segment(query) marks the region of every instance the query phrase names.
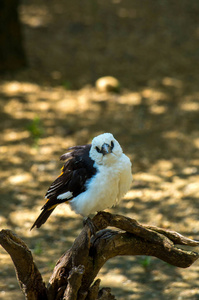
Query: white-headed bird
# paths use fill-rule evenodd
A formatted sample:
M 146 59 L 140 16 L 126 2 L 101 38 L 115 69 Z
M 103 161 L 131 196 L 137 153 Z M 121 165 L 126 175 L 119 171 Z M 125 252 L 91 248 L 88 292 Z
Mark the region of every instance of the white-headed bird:
M 111 207 L 119 202 L 129 189 L 132 181 L 131 164 L 130 159 L 124 154 L 120 145 L 111 133 L 104 133 L 94 138 L 91 144 L 80 146 L 75 146 L 68 149 L 70 152 L 63 154 L 60 158 L 60 160 L 66 161 L 59 176 L 50 186 L 45 196 L 46 200 L 41 213 L 34 223 L 31 229 L 35 227 L 39 228 L 43 224 L 44 224 L 57 205 L 58 205 L 64 202 L 69 203 L 72 209 L 77 213 L 85 217 L 91 214 Z

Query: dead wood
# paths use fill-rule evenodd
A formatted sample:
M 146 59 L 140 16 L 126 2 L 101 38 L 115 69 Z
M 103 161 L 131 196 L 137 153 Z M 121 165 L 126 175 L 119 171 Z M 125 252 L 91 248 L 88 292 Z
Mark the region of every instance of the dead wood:
M 46 288 L 41 275 L 38 269 L 33 260 L 31 252 L 25 243 L 16 235 L 9 230 L 2 230 L 0 233 L 0 243 L 4 249 L 8 252 L 11 257 L 14 264 L 18 282 L 26 298 L 26 299 L 37 300 L 47 300 L 47 295 Z
M 67 277 L 67 282 L 68 282 L 66 290 L 65 289 L 63 300 L 72 300 L 77 298 L 77 294 L 81 285 L 81 280 L 85 269 L 83 265 L 79 265 L 78 267 L 73 267 L 69 274 L 68 279 Z
M 104 212 L 99 212 L 92 220 L 94 226 L 97 230 L 96 234 L 91 236 L 90 226 L 85 225 L 80 234 L 76 239 L 70 249 L 60 257 L 54 269 L 46 289 L 41 276 L 34 263 L 31 252 L 22 240 L 8 230 L 2 230 L 0 236 L 0 243 L 10 255 L 14 263 L 19 283 L 27 299 L 41 299 L 56 300 L 60 299 L 69 300 L 74 300 L 115 299 L 108 288 L 99 290 L 100 280 L 94 281 L 99 271 L 107 260 L 113 257 L 123 255 L 146 255 L 156 257 L 172 265 L 182 268 L 187 268 L 198 259 L 199 254 L 195 252 L 180 249 L 175 245 L 187 245 L 193 247 L 198 246 L 199 242 L 187 238 L 176 232 L 152 226 L 139 224 L 137 221 L 120 215 L 114 215 Z M 117 228 L 118 230 L 107 229 L 109 226 Z

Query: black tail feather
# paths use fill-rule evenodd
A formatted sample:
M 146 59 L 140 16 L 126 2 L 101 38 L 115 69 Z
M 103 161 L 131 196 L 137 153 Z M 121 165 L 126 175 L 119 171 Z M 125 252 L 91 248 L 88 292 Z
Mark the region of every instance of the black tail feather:
M 43 224 L 46 222 L 50 215 L 52 213 L 55 208 L 55 207 L 51 209 L 48 209 L 44 208 L 44 209 L 36 220 L 32 226 L 30 230 L 31 230 L 36 226 L 38 228 L 40 228 L 42 225 Z

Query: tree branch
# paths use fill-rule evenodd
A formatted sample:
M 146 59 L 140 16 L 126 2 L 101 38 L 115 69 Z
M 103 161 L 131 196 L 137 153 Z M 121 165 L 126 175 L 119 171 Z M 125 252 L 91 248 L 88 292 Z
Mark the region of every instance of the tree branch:
M 185 268 L 189 267 L 199 257 L 198 253 L 183 250 L 176 248 L 175 244 L 194 246 L 198 246 L 199 242 L 188 239 L 173 231 L 165 230 L 154 226 L 142 225 L 135 220 L 119 215 L 115 215 L 105 212 L 99 212 L 92 220 L 94 225 L 97 229 L 97 234 L 91 238 L 91 243 L 88 243 L 89 238 L 87 237 L 91 235 L 89 227 L 84 227 L 81 233 L 70 250 L 66 252 L 58 262 L 49 283 L 48 289 L 52 291 L 56 287 L 55 282 L 59 285 L 58 278 L 57 276 L 61 269 L 64 274 L 68 274 L 67 270 L 71 268 L 71 260 L 75 261 L 73 247 L 76 249 L 83 248 L 84 252 L 79 251 L 78 262 L 86 267 L 82 278 L 82 282 L 77 299 L 84 299 L 83 295 L 88 292 L 89 288 L 97 275 L 99 271 L 106 261 L 111 258 L 120 255 L 147 255 L 156 257 L 168 263 L 178 267 Z M 123 230 L 124 232 L 115 231 L 107 229 L 105 230 L 109 225 Z M 86 264 L 82 263 L 81 259 L 86 260 Z
M 33 259 L 31 252 L 26 245 L 18 236 L 14 234 L 9 230 L 2 230 L 0 233 L 0 243 L 5 250 L 9 253 L 14 263 L 15 269 L 19 284 L 26 298 L 26 299 L 37 300 L 47 300 L 47 295 L 45 285 L 42 279 L 41 275 L 36 266 Z
M 108 288 L 99 290 L 100 280 L 94 281 L 99 271 L 106 261 L 115 256 L 128 255 L 146 255 L 156 257 L 172 265 L 183 268 L 187 268 L 198 259 L 199 254 L 195 252 L 180 249 L 175 245 L 186 245 L 194 247 L 199 245 L 199 242 L 189 239 L 174 231 L 164 229 L 153 226 L 139 224 L 137 221 L 120 215 L 115 215 L 105 212 L 99 212 L 92 220 L 94 228 L 96 228 L 96 234 L 92 236 L 89 225 L 85 225 L 81 232 L 74 242 L 71 248 L 60 257 L 55 267 L 46 290 L 41 276 L 33 260 L 31 252 L 23 241 L 9 230 L 2 230 L 0 233 L 0 243 L 10 255 L 14 263 L 19 283 L 23 292 L 28 300 L 61 300 L 89 300 L 100 299 L 106 300 L 115 299 Z M 105 229 L 110 226 L 118 228 L 119 230 Z
M 77 298 L 77 294 L 81 285 L 81 281 L 84 271 L 84 266 L 80 265 L 78 267 L 74 267 L 69 274 L 68 279 L 68 284 L 64 294 L 63 300 L 72 300 Z
M 54 300 L 57 293 L 57 290 L 61 288 L 63 286 L 67 285 L 67 279 L 72 268 L 75 267 L 83 266 L 87 265 L 89 253 L 91 233 L 89 228 L 86 224 L 79 235 L 74 242 L 72 246 L 66 253 L 61 256 L 56 265 L 53 272 L 51 277 L 47 288 L 48 298 L 50 300 Z

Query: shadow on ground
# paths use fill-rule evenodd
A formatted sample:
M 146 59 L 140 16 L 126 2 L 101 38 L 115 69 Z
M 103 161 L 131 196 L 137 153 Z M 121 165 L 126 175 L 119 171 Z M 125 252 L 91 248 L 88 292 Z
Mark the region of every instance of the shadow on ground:
M 60 168 L 59 157 L 71 145 L 89 143 L 96 134 L 104 132 L 112 132 L 119 141 L 125 152 L 132 160 L 134 179 L 131 189 L 119 206 L 113 208 L 110 212 L 123 214 L 142 222 L 176 230 L 184 235 L 198 239 L 199 191 L 199 101 L 198 78 L 198 24 L 197 20 L 199 5 L 195 1 L 178 3 L 157 1 L 152 4 L 146 1 L 102 1 L 98 2 L 74 1 L 49 1 L 48 5 L 34 0 L 21 3 L 20 11 L 29 63 L 29 68 L 14 75 L 6 74 L 0 84 L 0 129 L 1 183 L 0 221 L 2 228 L 10 228 L 22 237 L 33 251 L 34 256 L 46 281 L 48 280 L 54 264 L 64 251 L 69 248 L 82 226 L 82 219 L 71 212 L 67 205 L 60 206 L 45 225 L 39 230 L 28 231 L 44 202 L 44 196 L 49 184 L 59 173 Z M 103 286 L 110 286 L 118 299 L 199 299 L 198 276 L 198 262 L 186 270 L 175 268 L 153 258 L 149 260 L 144 257 L 125 257 L 113 259 L 106 264 L 99 274 Z M 18 288 L 12 264 L 7 254 L 1 249 L 0 296 L 7 300 L 15 298 L 24 299 Z M 100 93 L 92 86 L 96 79 L 103 75 L 115 75 L 121 82 L 123 87 L 120 94 Z

